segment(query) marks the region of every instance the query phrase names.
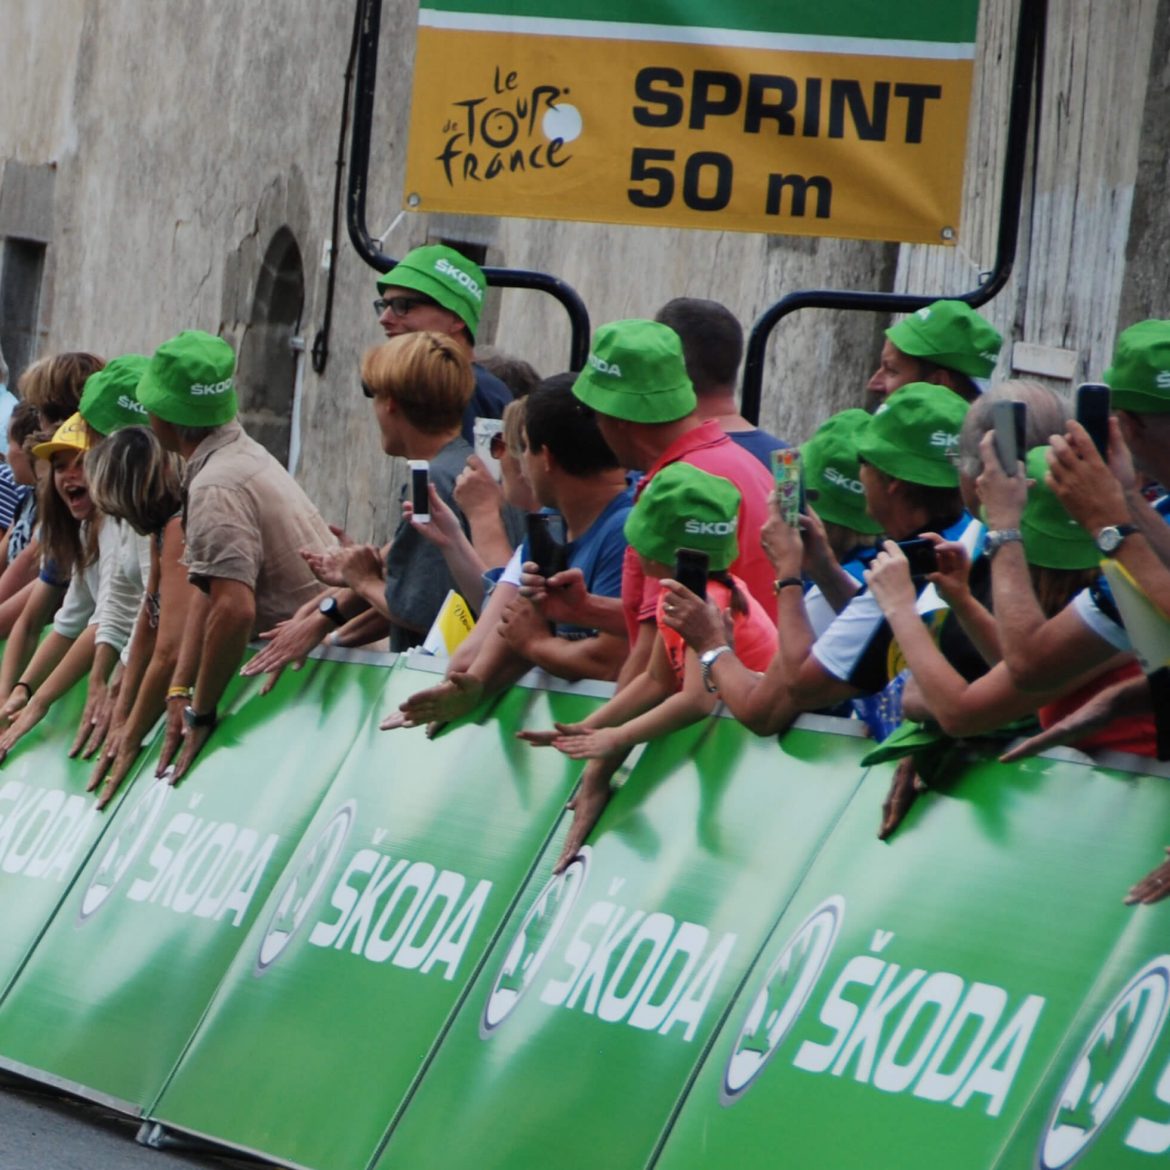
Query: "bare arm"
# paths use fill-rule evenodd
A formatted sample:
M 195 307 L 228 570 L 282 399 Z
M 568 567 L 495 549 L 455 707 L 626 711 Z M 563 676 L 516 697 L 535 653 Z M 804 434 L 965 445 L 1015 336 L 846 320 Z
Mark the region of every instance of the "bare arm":
M 44 626 L 50 619 L 65 592 L 64 587 L 57 586 L 38 580 L 34 584 L 22 611 L 12 627 L 0 666 L 0 701 L 7 700 L 14 684 L 19 679 L 37 647 L 37 641 Z M 65 651 L 63 646 L 54 660 L 54 664 Z

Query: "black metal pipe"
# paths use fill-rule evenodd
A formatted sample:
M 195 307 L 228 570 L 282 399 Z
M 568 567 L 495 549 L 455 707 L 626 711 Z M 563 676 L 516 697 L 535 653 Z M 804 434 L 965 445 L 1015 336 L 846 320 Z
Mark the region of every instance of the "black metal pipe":
M 387 272 L 396 262 L 381 251 L 380 243 L 373 238 L 367 229 L 367 198 L 382 0 L 357 0 L 360 21 L 352 140 L 347 205 L 347 225 L 350 239 L 361 258 L 378 272 Z M 567 310 L 571 329 L 569 369 L 582 369 L 588 355 L 590 338 L 590 318 L 583 299 L 567 282 L 546 273 L 520 269 L 484 267 L 484 275 L 491 286 L 540 291 L 552 296 Z
M 1026 167 L 1029 118 L 1035 72 L 1043 50 L 1047 0 L 1022 0 L 1018 19 L 1007 140 L 1001 192 L 997 253 L 994 268 L 975 289 L 949 297 L 977 307 L 992 299 L 1006 284 L 1014 267 L 1019 235 L 1019 221 Z M 823 289 L 795 291 L 781 298 L 762 313 L 753 326 L 747 347 L 741 397 L 741 414 L 758 424 L 767 341 L 776 325 L 787 315 L 804 308 L 863 310 L 875 312 L 912 312 L 940 298 L 932 295 Z

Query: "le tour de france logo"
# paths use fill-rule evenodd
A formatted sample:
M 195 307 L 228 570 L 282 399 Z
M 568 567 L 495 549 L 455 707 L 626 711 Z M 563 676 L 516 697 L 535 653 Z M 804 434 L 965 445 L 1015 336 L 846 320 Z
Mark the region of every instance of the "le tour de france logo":
M 118 824 L 82 897 L 79 919 L 83 922 L 97 912 L 127 875 L 158 821 L 172 788 L 167 779 L 157 779 L 147 787 L 125 816 L 120 816 Z
M 807 1004 L 825 968 L 839 933 L 845 910 L 844 898 L 834 894 L 816 907 L 792 935 L 771 964 L 740 1028 L 735 1044 L 726 1064 L 720 1094 L 721 1103 L 727 1107 L 739 1100 L 765 1069 Z
M 356 801 L 348 800 L 338 808 L 294 869 L 280 893 L 260 943 L 256 959 L 255 974 L 262 975 L 278 960 L 304 924 L 334 869 L 352 829 L 357 809 Z
M 462 99 L 451 102 L 451 111 L 442 127 L 442 147 L 435 160 L 441 163 L 447 187 L 488 182 L 505 175 L 560 169 L 572 158 L 568 145 L 581 136 L 583 125 L 579 109 L 568 100 L 570 88 L 544 80 L 532 82 L 517 71 L 496 65 L 491 83 Z
M 1147 1063 L 1170 1010 L 1170 955 L 1161 955 L 1141 968 L 1102 1014 L 1076 1058 L 1050 1112 L 1037 1155 L 1038 1170 L 1064 1170 L 1078 1161 L 1100 1135 L 1130 1094 Z M 1166 1139 L 1147 1142 L 1142 1125 L 1164 1132 L 1168 1127 L 1138 1120 L 1122 1137 L 1127 1147 L 1148 1153 L 1165 1153 Z
M 485 1040 L 505 1021 L 528 991 L 562 930 L 586 882 L 590 861 L 591 847 L 585 845 L 564 871 L 549 880 L 518 928 L 488 995 L 481 1019 L 480 1034 Z

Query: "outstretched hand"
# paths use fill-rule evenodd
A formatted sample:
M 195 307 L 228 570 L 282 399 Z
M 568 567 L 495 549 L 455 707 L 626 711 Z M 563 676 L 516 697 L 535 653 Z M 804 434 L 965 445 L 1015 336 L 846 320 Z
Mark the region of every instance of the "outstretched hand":
M 1126 905 L 1142 904 L 1152 904 L 1162 900 L 1170 894 L 1170 858 L 1155 868 L 1132 887 L 1124 899 Z M 1170 856 L 1170 847 L 1166 847 L 1166 853 Z
M 902 822 L 914 803 L 923 792 L 927 791 L 927 786 L 918 774 L 913 757 L 907 756 L 900 760 L 895 770 L 889 791 L 882 807 L 882 819 L 878 833 L 879 840 L 886 841 Z
M 399 710 L 388 715 L 379 725 L 382 731 L 438 722 L 448 722 L 468 713 L 481 701 L 484 688 L 482 681 L 469 673 L 454 671 L 439 684 L 413 694 L 400 705 Z

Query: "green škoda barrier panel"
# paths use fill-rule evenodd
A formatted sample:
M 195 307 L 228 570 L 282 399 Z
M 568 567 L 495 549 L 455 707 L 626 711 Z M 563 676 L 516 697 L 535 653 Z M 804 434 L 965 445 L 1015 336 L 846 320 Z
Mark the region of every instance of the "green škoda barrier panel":
M 655 1170 L 782 1164 L 856 1170 L 934 1168 L 988 1170 L 995 1162 L 1066 1036 L 1110 949 L 1141 921 L 1120 899 L 1145 861 L 1157 857 L 1170 815 L 1170 793 L 1163 780 L 1124 778 L 1077 763 L 1045 758 L 1007 767 L 988 760 L 965 769 L 952 789 L 924 796 L 888 845 L 874 839 L 878 811 L 891 766 L 874 769 L 783 914 L 668 1133 Z M 1023 1142 L 1033 1156 L 1040 1127 L 1032 1123 Z M 1164 933 L 1170 908 L 1154 910 Z
M 645 1161 L 730 997 L 813 855 L 857 787 L 866 740 L 795 729 L 781 742 L 757 739 L 729 719 L 710 720 L 649 746 L 606 811 L 591 845 L 560 879 L 549 880 L 556 844 L 548 849 L 408 1107 L 390 1133 L 378 1170 L 430 1167 L 638 1167 Z
M 307 1167 L 365 1167 L 406 1094 L 558 820 L 579 768 L 555 750 L 536 751 L 514 738 L 516 728 L 579 720 L 598 704 L 596 699 L 513 687 L 480 723 L 452 727 L 431 742 L 420 729 L 378 732 L 376 720 L 366 725 L 283 876 L 252 928 L 189 1049 L 150 1117 L 166 1125 Z M 435 675 L 399 668 L 381 700 L 384 711 L 437 679 Z M 229 1068 L 248 1083 L 244 1093 L 224 1077 Z
M 84 708 L 86 685 L 80 682 L 53 706 L 44 720 L 18 743 L 0 770 L 0 943 L 0 997 L 9 986 L 112 817 L 115 808 L 99 813 L 94 809 L 95 797 L 84 791 L 94 764 L 67 758 Z M 122 799 L 132 783 L 128 778 L 118 799 Z
M 320 802 L 356 734 L 377 710 L 388 671 L 315 660 L 300 674 L 287 675 L 271 695 L 259 698 L 257 683 L 234 682 L 224 709 L 227 713 L 192 772 L 177 788 L 141 779 L 124 802 L 0 1007 L 0 1063 L 136 1113 L 156 1098 L 264 900 Z
M 1005 1153 L 994 1164 L 994 1170 L 1064 1170 L 1075 1165 L 1078 1170 L 1148 1170 L 1166 1165 L 1170 1138 L 1170 903 L 1117 909 L 1122 927 L 1112 949 L 1099 955 L 1095 979 L 1062 1048 L 1051 1063 Z M 1170 835 L 1170 791 L 1164 778 L 1139 779 L 1133 801 L 1149 824 L 1111 812 L 1100 820 L 1095 840 L 1084 841 L 1089 865 L 1100 851 L 1123 854 L 1122 881 L 1102 881 L 1092 895 L 1115 906 L 1126 887 L 1157 862 Z M 1083 904 L 1071 898 L 1062 925 L 1071 931 L 1083 913 Z

